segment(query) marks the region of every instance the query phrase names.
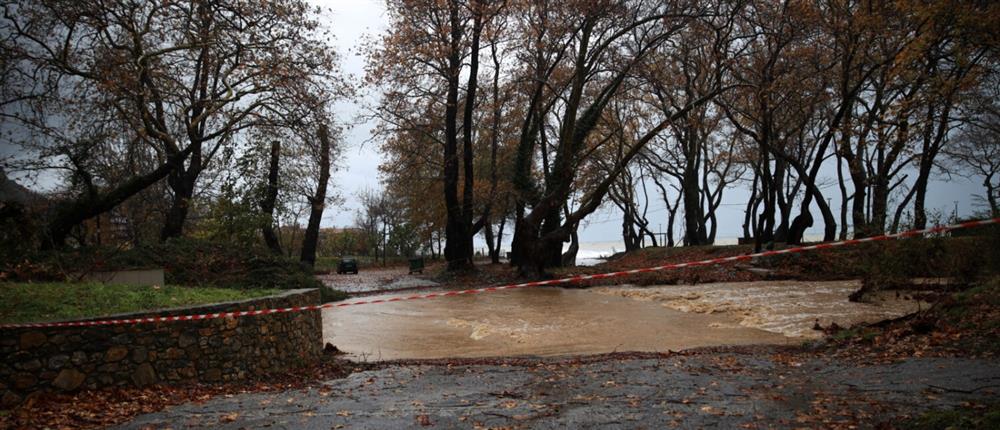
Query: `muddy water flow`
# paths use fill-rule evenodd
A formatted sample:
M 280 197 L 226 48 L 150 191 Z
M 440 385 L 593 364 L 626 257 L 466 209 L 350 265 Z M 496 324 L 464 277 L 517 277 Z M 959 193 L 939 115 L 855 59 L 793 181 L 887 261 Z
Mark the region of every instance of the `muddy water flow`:
M 810 329 L 818 317 L 823 324 L 834 321 L 842 325 L 863 321 L 873 321 L 905 314 L 916 308 L 915 301 L 892 300 L 876 305 L 848 303 L 846 297 L 854 289 L 850 283 L 736 283 L 694 286 L 618 287 L 587 289 L 537 288 L 350 307 L 327 310 L 324 314 L 324 339 L 359 360 L 527 355 L 545 356 L 604 353 L 618 351 L 665 351 L 707 346 L 798 342 L 817 333 Z
M 847 297 L 861 286 L 858 281 L 808 282 L 794 281 L 768 281 L 760 282 L 722 283 L 691 285 L 640 287 L 601 287 L 591 290 L 597 294 L 631 298 L 640 301 L 655 303 L 667 309 L 704 314 L 724 314 L 738 320 L 738 326 L 756 328 L 797 338 L 819 338 L 823 333 L 812 328 L 817 324 L 826 327 L 833 323 L 846 327 L 859 323 L 874 322 L 899 317 L 926 308 L 928 304 L 910 299 L 908 292 L 884 292 L 867 298 L 865 303 L 850 302 Z

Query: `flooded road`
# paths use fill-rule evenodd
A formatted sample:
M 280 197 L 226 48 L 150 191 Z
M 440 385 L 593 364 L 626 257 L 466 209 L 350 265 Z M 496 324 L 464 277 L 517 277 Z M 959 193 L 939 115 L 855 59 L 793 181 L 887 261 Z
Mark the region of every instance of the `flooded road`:
M 805 282 L 801 281 L 762 281 L 750 282 L 640 287 L 600 287 L 592 289 L 595 293 L 630 298 L 640 301 L 656 303 L 668 309 L 703 314 L 724 314 L 737 319 L 739 326 L 761 329 L 791 337 L 806 338 L 820 338 L 823 332 L 812 329 L 817 322 L 825 327 L 833 323 L 846 327 L 860 323 L 873 322 L 900 317 L 917 311 L 930 305 L 909 298 L 909 293 L 884 292 L 869 298 L 870 303 L 852 303 L 847 297 L 861 286 L 858 281 Z
M 864 321 L 874 321 L 906 314 L 917 307 L 915 302 L 893 301 L 887 306 L 849 303 L 846 298 L 855 287 L 843 282 L 809 283 L 769 282 L 650 287 L 608 287 L 585 289 L 537 288 L 350 307 L 324 310 L 324 338 L 357 360 L 370 361 L 413 358 L 478 357 L 522 355 L 547 356 L 605 353 L 619 351 L 662 351 L 725 345 L 798 343 L 805 337 L 819 336 L 811 329 L 817 317 L 824 324 L 834 321 L 841 325 Z
M 412 358 L 477 357 L 509 355 L 532 355 L 543 356 L 602 353 L 618 351 L 661 351 L 727 344 L 783 343 L 785 336 L 757 329 L 742 327 L 728 316 L 691 313 L 668 309 L 657 304 L 583 290 L 555 288 L 534 288 L 500 292 L 324 310 L 324 339 L 359 360 L 382 360 Z

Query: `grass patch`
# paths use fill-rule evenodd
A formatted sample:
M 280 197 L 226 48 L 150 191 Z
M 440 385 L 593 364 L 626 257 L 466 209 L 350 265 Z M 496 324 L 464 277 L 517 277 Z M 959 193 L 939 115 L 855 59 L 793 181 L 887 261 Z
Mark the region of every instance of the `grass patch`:
M 279 290 L 262 288 L 250 289 L 239 289 L 204 287 L 197 288 L 173 286 L 155 288 L 146 286 L 108 285 L 97 283 L 0 283 L 0 323 L 17 323 L 80 318 L 151 310 L 240 300 L 276 294 Z

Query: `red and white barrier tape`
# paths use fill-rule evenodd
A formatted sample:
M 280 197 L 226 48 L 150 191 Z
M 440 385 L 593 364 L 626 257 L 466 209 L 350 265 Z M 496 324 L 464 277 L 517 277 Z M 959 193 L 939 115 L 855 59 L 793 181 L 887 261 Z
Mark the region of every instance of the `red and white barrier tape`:
M 558 279 L 456 291 L 438 292 L 391 298 L 282 308 L 202 314 L 84 321 L 8 324 L 0 325 L 0 328 L 37 328 L 60 327 L 80 327 L 170 322 L 264 315 L 265 314 L 286 313 L 352 306 L 424 299 L 499 291 L 550 285 L 564 284 L 590 280 L 627 276 L 635 274 L 726 263 L 784 254 L 797 253 L 863 243 L 890 240 L 1000 223 L 1000 218 L 995 218 L 890 234 L 798 247 L 750 254 L 674 264 L 591 275 L 581 275 Z

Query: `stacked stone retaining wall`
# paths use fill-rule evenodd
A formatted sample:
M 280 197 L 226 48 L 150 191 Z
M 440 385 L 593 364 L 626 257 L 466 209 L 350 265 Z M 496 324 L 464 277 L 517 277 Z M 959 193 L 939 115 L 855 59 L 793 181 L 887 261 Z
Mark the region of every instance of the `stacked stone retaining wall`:
M 236 381 L 251 375 L 282 371 L 310 364 L 322 354 L 322 328 L 320 311 L 307 311 L 242 317 L 111 326 L 0 329 L 0 406 L 9 407 L 36 393 L 48 391 L 69 391 L 119 386 L 142 386 L 159 383 Z M 160 315 L 184 315 L 311 305 L 320 303 L 319 290 L 291 290 L 279 295 L 237 302 L 114 316 L 101 318 L 131 318 Z

